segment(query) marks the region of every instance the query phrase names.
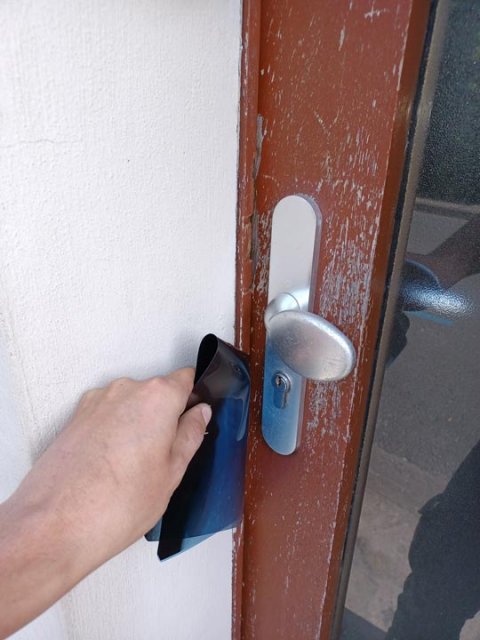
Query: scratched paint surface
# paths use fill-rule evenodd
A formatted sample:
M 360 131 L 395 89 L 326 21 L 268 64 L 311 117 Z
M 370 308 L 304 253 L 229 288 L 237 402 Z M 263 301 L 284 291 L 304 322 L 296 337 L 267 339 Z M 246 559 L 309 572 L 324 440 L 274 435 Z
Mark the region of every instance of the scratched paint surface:
M 250 348 L 252 285 L 252 229 L 254 202 L 254 183 L 257 152 L 258 75 L 259 69 L 260 4 L 255 0 L 243 0 L 242 23 L 242 43 L 239 116 L 239 152 L 238 177 L 237 222 L 236 273 L 236 297 L 235 340 L 238 347 L 248 353 Z M 232 640 L 241 640 L 241 616 L 243 573 L 243 520 L 233 536 L 232 573 Z
M 393 154 L 401 164 L 409 111 L 415 87 L 416 69 L 406 75 L 403 64 L 410 25 L 412 1 L 393 3 L 388 0 L 348 1 L 309 3 L 298 0 L 266 0 L 262 3 L 259 102 L 260 144 L 252 247 L 254 288 L 251 345 L 254 380 L 253 410 L 244 534 L 243 638 L 327 638 L 334 596 L 331 579 L 339 567 L 354 470 L 354 453 L 358 449 L 374 351 L 399 174 L 397 170 L 393 186 L 389 175 Z M 300 450 L 290 457 L 279 457 L 267 448 L 260 437 L 261 383 L 264 342 L 263 315 L 267 291 L 271 212 L 281 197 L 294 193 L 310 195 L 318 203 L 323 219 L 314 310 L 341 328 L 356 346 L 359 364 L 351 377 L 339 383 L 309 384 Z M 420 3 L 424 21 L 428 2 Z M 421 51 L 422 31 L 416 48 Z

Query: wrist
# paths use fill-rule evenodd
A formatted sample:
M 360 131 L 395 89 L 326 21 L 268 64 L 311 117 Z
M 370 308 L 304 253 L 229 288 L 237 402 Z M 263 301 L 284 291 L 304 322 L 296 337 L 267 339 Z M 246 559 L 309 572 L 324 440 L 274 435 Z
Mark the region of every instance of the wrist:
M 39 552 L 50 560 L 64 576 L 67 590 L 115 554 L 123 549 L 111 549 L 111 532 L 112 514 L 117 512 L 107 500 L 111 492 L 105 490 L 105 480 L 98 483 L 99 490 L 94 492 L 79 482 L 72 482 L 69 476 L 63 469 L 63 464 L 54 464 L 44 458 L 39 460 L 10 499 L 2 507 L 9 511 L 9 521 L 18 523 L 17 534 L 21 533 L 22 538 L 27 537 L 26 545 L 31 549 L 32 556 L 36 557 Z
M 72 500 L 61 491 L 35 490 L 35 483 L 26 481 L 17 490 L 6 502 L 0 505 L 0 566 L 3 559 L 3 551 L 19 561 L 19 571 L 25 571 L 25 578 L 34 571 L 42 576 L 42 580 L 35 581 L 44 585 L 45 591 L 56 594 L 52 602 L 66 593 L 83 578 L 105 561 L 105 551 L 100 540 L 93 537 L 96 531 L 92 517 L 87 528 L 85 521 L 88 514 L 76 512 L 72 509 Z
M 52 573 L 51 582 L 58 578 L 58 584 L 52 585 L 56 590 L 62 586 L 70 583 L 78 571 L 76 556 L 74 552 L 74 539 L 70 531 L 71 527 L 47 501 L 31 500 L 19 490 L 0 506 L 0 537 L 2 541 L 1 552 L 18 555 L 22 562 L 21 568 L 29 569 L 35 564 L 48 564 L 56 569 Z
M 8 616 L 3 616 L 0 620 L 0 637 L 5 637 L 24 625 L 49 607 L 69 590 L 78 580 L 79 567 L 66 533 L 61 531 L 61 524 L 55 514 L 40 503 L 28 501 L 21 493 L 16 493 L 0 506 L 0 599 L 2 610 L 10 612 Z

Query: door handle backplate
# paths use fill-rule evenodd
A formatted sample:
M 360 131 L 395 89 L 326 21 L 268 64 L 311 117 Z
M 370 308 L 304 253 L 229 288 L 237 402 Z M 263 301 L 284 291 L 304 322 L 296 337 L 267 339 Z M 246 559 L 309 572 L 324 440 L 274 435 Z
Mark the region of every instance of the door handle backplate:
M 320 212 L 314 203 L 306 197 L 294 195 L 283 198 L 273 212 L 268 297 L 268 303 L 265 313 L 266 338 L 263 396 L 262 423 L 263 436 L 268 445 L 279 454 L 286 455 L 293 453 L 299 445 L 305 390 L 305 380 L 310 379 L 325 382 L 341 380 L 350 373 L 355 363 L 355 351 L 349 339 L 334 325 L 310 311 L 313 266 L 317 259 L 321 228 Z

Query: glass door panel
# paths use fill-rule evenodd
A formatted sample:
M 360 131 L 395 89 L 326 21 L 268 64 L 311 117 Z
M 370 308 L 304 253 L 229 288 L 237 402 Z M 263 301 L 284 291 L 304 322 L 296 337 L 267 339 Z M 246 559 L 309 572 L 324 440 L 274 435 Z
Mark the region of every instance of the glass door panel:
M 441 62 L 397 304 L 365 492 L 340 635 L 342 640 L 480 640 L 480 4 L 472 1 L 451 1 Z

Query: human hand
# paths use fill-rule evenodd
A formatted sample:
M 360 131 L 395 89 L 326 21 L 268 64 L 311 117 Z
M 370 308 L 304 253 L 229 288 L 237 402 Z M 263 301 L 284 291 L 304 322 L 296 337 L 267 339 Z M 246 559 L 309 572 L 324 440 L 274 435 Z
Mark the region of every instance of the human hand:
M 194 369 L 179 369 L 166 377 L 157 377 L 141 382 L 123 378 L 115 381 L 105 388 L 90 390 L 82 398 L 71 420 L 51 446 L 38 461 L 21 486 L 22 491 L 51 503 L 58 512 L 75 521 L 77 526 L 85 529 L 85 539 L 90 536 L 93 523 L 112 542 L 107 554 L 116 553 L 135 541 L 155 524 L 164 512 L 173 492 L 180 482 L 191 459 L 203 440 L 206 426 L 211 416 L 211 407 L 202 403 L 183 413 L 193 387 Z
M 7 629 L 17 628 L 46 608 L 94 569 L 138 539 L 156 523 L 162 515 L 173 492 L 180 482 L 192 457 L 202 443 L 211 412 L 209 405 L 199 404 L 184 413 L 193 385 L 194 369 L 181 369 L 168 375 L 139 382 L 125 378 L 114 381 L 105 388 L 88 391 L 81 400 L 72 418 L 54 442 L 38 460 L 12 497 L 0 507 L 0 562 L 7 570 L 4 584 L 0 573 L 0 600 L 9 605 L 10 614 L 17 608 L 17 617 L 13 616 Z

